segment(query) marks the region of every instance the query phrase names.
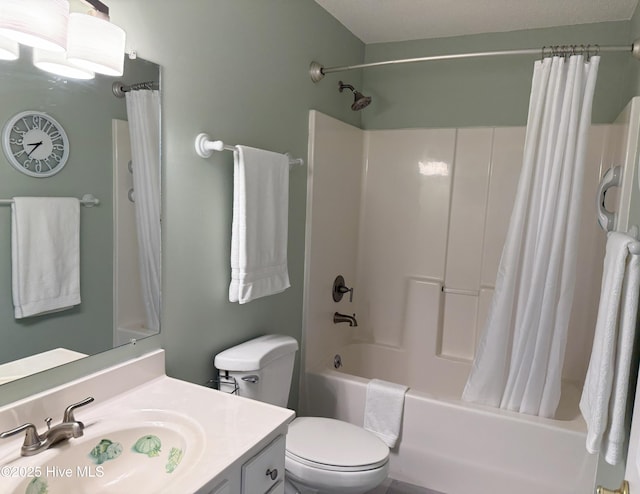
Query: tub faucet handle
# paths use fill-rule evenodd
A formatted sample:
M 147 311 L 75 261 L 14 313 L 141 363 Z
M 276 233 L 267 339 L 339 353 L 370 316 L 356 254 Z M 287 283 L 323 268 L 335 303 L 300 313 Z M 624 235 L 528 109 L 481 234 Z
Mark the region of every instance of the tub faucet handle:
M 348 288 L 345 283 L 344 276 L 339 275 L 334 279 L 333 290 L 333 301 L 337 302 L 341 301 L 344 294 L 349 293 L 349 302 L 353 302 L 353 288 Z

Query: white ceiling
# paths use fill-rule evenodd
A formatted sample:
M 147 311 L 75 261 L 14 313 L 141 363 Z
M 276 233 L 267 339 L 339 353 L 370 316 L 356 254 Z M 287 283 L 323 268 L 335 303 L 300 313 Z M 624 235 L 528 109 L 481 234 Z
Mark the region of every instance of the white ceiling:
M 590 23 L 596 22 L 630 20 L 639 0 L 314 0 L 336 18 L 365 44 L 486 33 Z

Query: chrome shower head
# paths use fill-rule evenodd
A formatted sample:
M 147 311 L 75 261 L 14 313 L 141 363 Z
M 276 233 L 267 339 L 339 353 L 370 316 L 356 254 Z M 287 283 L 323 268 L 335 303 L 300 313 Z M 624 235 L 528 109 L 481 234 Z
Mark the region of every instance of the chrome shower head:
M 339 81 L 339 91 L 342 92 L 345 88 L 349 89 L 353 92 L 354 96 L 354 101 L 350 108 L 354 111 L 358 111 L 361 110 L 370 104 L 372 100 L 372 98 L 368 96 L 365 96 L 354 88 L 352 85 L 343 83 L 342 81 Z

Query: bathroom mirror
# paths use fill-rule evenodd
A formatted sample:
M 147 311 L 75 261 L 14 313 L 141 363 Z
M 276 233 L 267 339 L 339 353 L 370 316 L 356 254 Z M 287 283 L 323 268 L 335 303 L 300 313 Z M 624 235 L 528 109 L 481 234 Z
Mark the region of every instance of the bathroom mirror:
M 69 154 L 66 164 L 59 172 L 47 177 L 36 177 L 23 173 L 11 165 L 4 152 L 0 152 L 0 201 L 19 196 L 60 196 L 81 198 L 90 193 L 100 201 L 96 207 L 80 207 L 80 274 L 81 304 L 67 310 L 20 319 L 14 317 L 12 284 L 11 205 L 6 201 L 0 204 L 0 384 L 71 360 L 105 351 L 130 340 L 157 333 L 159 326 L 154 330 L 147 329 L 145 310 L 141 304 L 135 212 L 131 154 L 125 98 L 114 95 L 113 82 L 120 81 L 126 89 L 137 83 L 151 81 L 159 88 L 160 66 L 139 58 L 125 57 L 125 71 L 122 77 L 108 77 L 96 74 L 96 78 L 88 81 L 61 78 L 33 67 L 31 49 L 21 46 L 21 57 L 15 61 L 0 61 L 0 130 L 13 116 L 26 111 L 42 112 L 52 117 L 61 125 L 68 137 Z M 157 163 L 159 196 L 160 186 L 159 141 Z

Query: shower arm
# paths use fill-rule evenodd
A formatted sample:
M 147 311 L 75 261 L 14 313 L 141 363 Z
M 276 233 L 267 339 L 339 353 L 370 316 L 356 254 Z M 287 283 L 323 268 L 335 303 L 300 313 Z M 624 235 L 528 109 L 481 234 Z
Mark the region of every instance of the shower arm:
M 366 68 L 410 63 L 484 57 L 496 56 L 539 55 L 545 56 L 552 55 L 563 55 L 580 54 L 595 55 L 605 52 L 627 52 L 632 54 L 635 58 L 640 60 L 640 38 L 629 45 L 608 46 L 590 45 L 562 45 L 546 46 L 541 49 L 524 49 L 451 54 L 375 62 L 344 66 L 326 67 L 316 61 L 310 62 L 309 73 L 313 82 L 318 82 L 323 79 L 326 74 Z

